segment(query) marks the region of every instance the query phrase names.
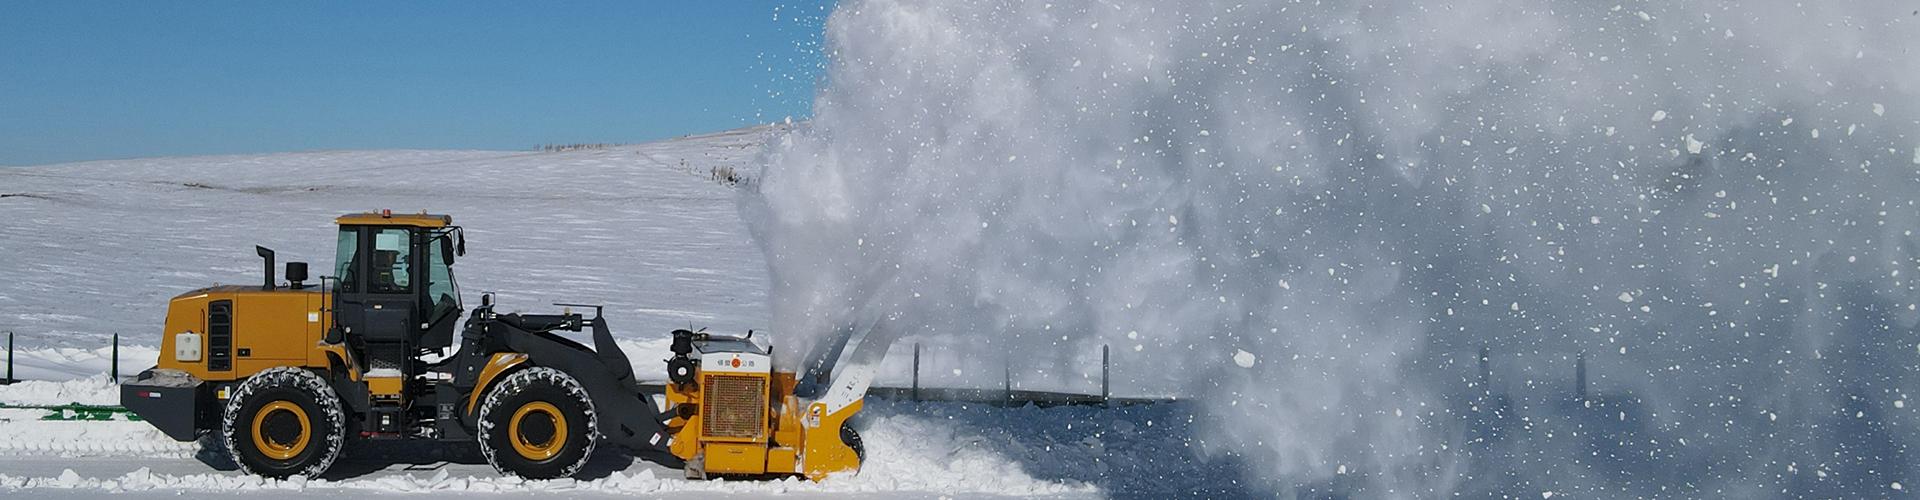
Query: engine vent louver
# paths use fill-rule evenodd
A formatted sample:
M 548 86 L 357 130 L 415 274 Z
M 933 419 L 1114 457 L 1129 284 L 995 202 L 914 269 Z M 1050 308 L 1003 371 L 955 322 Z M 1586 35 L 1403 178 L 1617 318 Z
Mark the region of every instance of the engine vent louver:
M 704 437 L 712 437 L 742 439 L 758 439 L 763 437 L 766 428 L 767 396 L 766 379 L 762 377 L 718 375 L 703 376 L 702 417 L 702 433 Z
M 208 354 L 207 359 L 208 371 L 229 371 L 233 370 L 232 345 L 232 303 L 229 299 L 210 302 L 208 310 L 207 327 Z

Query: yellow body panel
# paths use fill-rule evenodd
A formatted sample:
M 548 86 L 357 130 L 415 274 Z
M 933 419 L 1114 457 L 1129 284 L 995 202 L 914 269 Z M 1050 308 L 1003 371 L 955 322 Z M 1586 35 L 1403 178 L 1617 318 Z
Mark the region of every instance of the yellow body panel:
M 790 474 L 798 471 L 797 464 L 797 449 L 790 447 L 774 447 L 767 450 L 765 469 L 767 473 L 775 473 Z
M 767 472 L 766 445 L 759 443 L 740 443 L 713 442 L 705 444 L 703 468 L 709 473 L 718 474 L 762 474 Z
M 376 398 L 399 398 L 402 394 L 404 385 L 402 377 L 367 377 L 366 381 L 370 395 Z
M 821 480 L 832 474 L 859 470 L 860 460 L 857 453 L 840 439 L 841 426 L 864 406 L 862 401 L 855 402 L 835 413 L 819 415 L 815 424 L 807 426 L 802 456 L 802 473 L 812 480 Z M 824 413 L 825 404 L 815 403 L 809 409 L 810 416 L 815 413 Z
M 286 290 L 269 292 L 261 291 L 234 293 L 233 345 L 236 353 L 236 365 L 256 365 L 263 369 L 272 367 L 304 364 L 309 357 L 309 352 L 320 339 L 323 332 L 319 328 L 324 303 L 318 290 L 310 292 Z
M 158 367 L 181 370 L 206 381 L 226 381 L 242 379 L 263 370 L 280 366 L 327 367 L 327 358 L 319 343 L 330 325 L 330 317 L 323 311 L 331 296 L 316 289 L 295 290 L 286 288 L 268 290 L 255 286 L 229 285 L 196 290 L 174 298 L 170 302 L 163 332 Z M 207 312 L 212 301 L 230 300 L 233 305 L 232 336 L 233 370 L 209 372 L 207 360 L 211 358 Z M 199 333 L 202 356 L 199 361 L 183 362 L 174 359 L 176 335 L 186 332 Z

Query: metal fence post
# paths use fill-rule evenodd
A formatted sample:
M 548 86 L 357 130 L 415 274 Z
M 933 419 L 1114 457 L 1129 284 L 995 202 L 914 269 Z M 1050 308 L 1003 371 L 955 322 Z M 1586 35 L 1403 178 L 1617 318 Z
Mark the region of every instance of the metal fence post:
M 1102 361 L 1101 400 L 1103 405 L 1110 406 L 1110 380 L 1109 376 L 1110 368 L 1109 346 L 1103 344 L 1102 349 Z
M 1587 402 L 1587 373 L 1584 351 L 1578 353 L 1576 364 L 1576 396 L 1580 402 Z
M 1491 396 L 1490 348 L 1483 346 L 1479 352 L 1478 362 L 1479 366 L 1481 387 L 1483 394 Z
M 118 368 L 118 359 L 119 355 L 118 340 L 119 336 L 114 332 L 113 336 L 111 354 L 112 358 L 110 366 L 110 375 L 113 381 L 117 383 L 119 381 Z
M 14 339 L 14 332 L 7 332 L 8 342 L 8 356 L 6 368 L 6 380 L 11 381 L 15 380 L 14 375 L 14 360 L 15 356 Z
M 1011 388 L 1011 379 L 1010 375 L 1011 371 L 1010 364 L 1010 360 L 1004 365 L 1003 374 L 1005 383 L 1004 388 L 1004 398 L 1003 405 L 1009 407 L 1013 406 L 1014 397 Z
M 911 394 L 913 401 L 917 402 L 921 401 L 920 390 L 919 376 L 920 370 L 920 344 L 916 342 L 913 346 Z

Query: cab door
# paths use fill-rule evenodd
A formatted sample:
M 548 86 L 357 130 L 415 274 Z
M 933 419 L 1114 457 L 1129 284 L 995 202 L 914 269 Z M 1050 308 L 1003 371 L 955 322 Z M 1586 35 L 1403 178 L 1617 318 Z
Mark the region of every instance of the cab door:
M 340 262 L 340 281 L 335 294 L 339 320 L 351 344 L 363 350 L 369 369 L 389 368 L 402 369 L 401 363 L 412 355 L 407 345 L 414 329 L 418 287 L 425 286 L 418 275 L 417 259 L 412 228 L 403 227 L 366 226 L 362 227 L 341 227 L 340 250 L 347 259 Z

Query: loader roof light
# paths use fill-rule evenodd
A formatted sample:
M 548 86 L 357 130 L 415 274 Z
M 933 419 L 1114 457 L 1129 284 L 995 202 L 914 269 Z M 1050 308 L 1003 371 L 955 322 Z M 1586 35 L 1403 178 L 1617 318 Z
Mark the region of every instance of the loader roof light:
M 381 209 L 381 216 L 384 218 L 391 218 L 392 214 L 391 209 Z

